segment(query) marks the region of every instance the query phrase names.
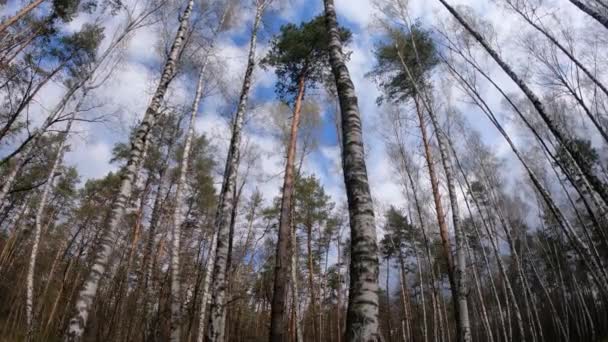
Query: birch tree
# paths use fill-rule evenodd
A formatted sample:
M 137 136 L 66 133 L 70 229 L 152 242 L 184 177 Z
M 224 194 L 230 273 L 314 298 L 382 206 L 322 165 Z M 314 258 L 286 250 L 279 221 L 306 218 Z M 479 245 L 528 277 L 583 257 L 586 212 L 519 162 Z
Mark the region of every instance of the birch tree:
M 378 330 L 378 248 L 375 227 L 373 205 L 368 182 L 362 134 L 362 128 L 357 97 L 346 63 L 338 27 L 334 0 L 324 0 L 325 16 L 327 28 L 329 35 L 330 62 L 334 77 L 340 104 L 342 127 L 342 160 L 345 184 L 349 206 L 349 214 L 351 230 L 351 252 L 349 302 L 347 311 L 346 340 L 351 341 L 376 341 L 381 339 Z
M 119 194 L 112 205 L 112 213 L 110 217 L 103 237 L 100 243 L 100 249 L 96 256 L 90 272 L 78 296 L 76 307 L 77 312 L 70 322 L 66 340 L 71 341 L 81 341 L 84 332 L 90 309 L 96 296 L 100 281 L 105 271 L 112 253 L 116 231 L 124 214 L 126 203 L 131 192 L 133 179 L 138 171 L 136 167 L 139 163 L 150 129 L 155 123 L 160 113 L 160 105 L 175 74 L 180 53 L 182 49 L 189 23 L 189 19 L 195 1 L 189 0 L 180 18 L 179 26 L 169 55 L 165 63 L 161 78 L 149 106 L 131 143 L 131 148 L 129 160 L 123 172 Z
M 236 111 L 232 121 L 232 135 L 229 146 L 214 224 L 214 235 L 208 259 L 208 265 L 213 267 L 208 269 L 211 279 L 207 278 L 204 286 L 201 309 L 201 315 L 204 315 L 204 309 L 210 295 L 204 287 L 211 285 L 212 300 L 210 308 L 209 326 L 206 333 L 209 341 L 224 341 L 225 313 L 225 302 L 227 262 L 230 239 L 230 219 L 234 203 L 234 197 L 236 186 L 237 164 L 239 159 L 242 129 L 251 87 L 253 73 L 256 63 L 256 55 L 257 37 L 263 13 L 270 2 L 266 0 L 255 0 L 255 14 L 250 39 L 247 65 Z M 205 329 L 201 320 L 199 327 L 199 341 Z

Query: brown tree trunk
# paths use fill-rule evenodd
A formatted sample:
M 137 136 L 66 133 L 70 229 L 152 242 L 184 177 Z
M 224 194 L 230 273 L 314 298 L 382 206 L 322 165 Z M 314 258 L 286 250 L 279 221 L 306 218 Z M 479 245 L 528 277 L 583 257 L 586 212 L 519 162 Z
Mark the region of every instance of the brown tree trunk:
M 285 322 L 286 302 L 289 279 L 290 251 L 294 253 L 291 243 L 291 218 L 293 194 L 294 190 L 294 168 L 298 130 L 300 118 L 302 101 L 304 95 L 305 85 L 305 74 L 303 71 L 298 83 L 298 91 L 293 114 L 285 170 L 280 212 L 278 238 L 276 252 L 274 278 L 274 288 L 271 306 L 270 341 L 279 342 L 283 341 L 285 329 Z
M 457 323 L 459 319 L 459 312 L 457 299 L 458 297 L 458 292 L 453 271 L 454 270 L 450 243 L 449 239 L 447 222 L 445 220 L 445 215 L 441 201 L 441 196 L 439 188 L 439 184 L 432 155 L 422 112 L 418 104 L 418 99 L 416 99 L 416 110 L 423 142 L 425 157 L 430 178 L 437 219 L 439 227 L 443 253 L 448 265 L 448 277 L 454 305 L 454 311 Z

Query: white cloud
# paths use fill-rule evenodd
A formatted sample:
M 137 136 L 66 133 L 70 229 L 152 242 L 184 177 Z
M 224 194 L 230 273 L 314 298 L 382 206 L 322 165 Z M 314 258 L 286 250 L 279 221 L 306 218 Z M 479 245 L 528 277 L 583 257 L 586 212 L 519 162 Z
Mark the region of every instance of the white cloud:
M 69 165 L 73 165 L 77 166 L 79 174 L 83 180 L 89 179 L 100 178 L 106 175 L 108 172 L 117 170 L 115 166 L 108 163 L 111 157 L 111 153 L 112 147 L 108 144 L 101 141 L 89 142 L 84 141 L 80 137 L 75 137 L 70 140 L 71 151 L 66 154 L 66 163 Z
M 141 29 L 129 40 L 123 61 L 118 65 L 111 79 L 91 97 L 105 105 L 97 110 L 101 113 L 119 112 L 121 125 L 108 128 L 97 124 L 82 124 L 78 127 L 86 138 L 74 138 L 73 151 L 66 156 L 68 163 L 76 165 L 84 178 L 100 177 L 115 167 L 109 164 L 112 145 L 117 141 L 125 141 L 130 127 L 142 116 L 158 80 L 161 59 L 156 52 L 158 26 Z M 376 85 L 364 75 L 374 66 L 373 45 L 377 36 L 367 28 L 374 16 L 372 0 L 335 0 L 340 19 L 346 19 L 358 28 L 349 49 L 353 51 L 348 66 L 356 88 L 362 117 L 370 187 L 379 209 L 389 205 L 403 206 L 406 200 L 397 181 L 378 128 L 383 117 L 375 102 L 379 92 Z M 281 185 L 284 160 L 281 143 L 264 122 L 267 118 L 261 113 L 256 115 L 246 128 L 244 139 L 258 146 L 261 156 L 251 180 L 252 186 L 258 186 L 268 200 L 277 195 Z M 238 95 L 241 87 L 248 49 L 248 39 L 242 39 L 251 29 L 252 8 L 247 8 L 236 13 L 238 25 L 221 35 L 216 47 L 217 75 L 224 79 L 229 94 Z M 196 124 L 197 132 L 206 134 L 218 148 L 218 161 L 222 170 L 230 135 L 229 119 L 222 117 L 226 99 L 215 93 L 204 99 Z M 342 203 L 345 199 L 339 147 L 324 145 L 307 158 L 304 168 L 306 172 L 316 174 L 335 201 Z M 487 20 L 495 24 L 502 50 L 514 66 L 522 53 L 510 33 L 519 23 L 514 15 L 507 14 L 494 3 L 458 0 L 452 3 L 470 5 Z M 487 121 L 469 105 L 454 101 L 474 127 L 483 133 L 484 141 L 493 143 L 501 157 L 512 156 L 510 150 Z M 429 27 L 445 21 L 448 15 L 437 1 L 412 1 L 412 17 L 421 17 Z M 63 88 L 58 84 L 51 84 L 43 89 L 30 110 L 35 122 L 40 122 L 45 109 L 52 108 L 62 96 Z M 171 102 L 190 106 L 193 76 L 187 75 L 175 79 L 167 97 Z M 321 2 L 294 0 L 279 10 L 278 14 L 283 20 L 299 22 L 307 6 L 315 6 L 314 14 L 322 11 Z M 252 91 L 252 102 L 259 101 L 254 95 L 260 88 L 271 88 L 276 80 L 273 71 L 257 68 L 254 75 L 255 82 Z M 519 91 L 506 75 L 491 61 L 486 62 L 494 79 L 508 91 Z M 578 28 L 589 24 L 582 14 L 570 11 L 570 6 L 566 5 L 561 9 Z M 484 94 L 493 108 L 500 109 L 500 96 L 483 82 Z M 67 32 L 74 32 L 92 17 L 83 15 L 62 28 Z M 106 44 L 113 30 L 118 27 L 122 20 L 120 16 L 104 22 L 106 29 Z M 20 1 L 10 1 L 0 12 L 4 15 L 12 13 L 19 7 Z M 263 56 L 268 47 L 261 38 L 257 51 L 258 57 Z M 512 125 L 506 125 L 510 133 L 518 129 Z M 323 116 L 323 120 L 332 120 L 327 116 Z

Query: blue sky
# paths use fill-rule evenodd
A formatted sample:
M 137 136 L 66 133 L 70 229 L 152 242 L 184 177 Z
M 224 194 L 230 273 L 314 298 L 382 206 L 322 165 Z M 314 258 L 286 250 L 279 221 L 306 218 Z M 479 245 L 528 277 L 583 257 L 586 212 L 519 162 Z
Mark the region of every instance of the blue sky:
M 94 98 L 105 105 L 95 110 L 115 114 L 109 122 L 103 125 L 80 123 L 71 141 L 72 151 L 66 155 L 67 162 L 77 167 L 84 179 L 101 177 L 116 167 L 109 163 L 113 144 L 127 139 L 129 130 L 143 114 L 158 79 L 161 60 L 157 51 L 159 26 L 143 28 L 129 41 L 122 60 L 107 84 L 95 91 Z M 383 110 L 374 103 L 379 93 L 374 83 L 364 76 L 374 65 L 373 48 L 381 34 L 372 24 L 378 13 L 370 0 L 336 0 L 339 22 L 353 31 L 353 39 L 348 49 L 353 52 L 348 63 L 357 92 L 363 121 L 370 183 L 378 213 L 390 205 L 404 208 L 407 204 L 385 148 L 382 136 L 385 126 Z M 258 147 L 262 157 L 256 164 L 247 192 L 259 187 L 267 201 L 278 195 L 284 163 L 281 143 L 269 126 L 268 107 L 274 99 L 274 76 L 272 71 L 257 68 L 251 103 L 257 104 L 249 113 L 245 140 Z M 231 94 L 235 96 L 240 88 L 246 59 L 253 12 L 251 6 L 237 11 L 237 24 L 227 33 L 221 35 L 216 45 L 214 64 L 226 81 Z M 322 109 L 322 123 L 319 147 L 305 161 L 304 170 L 319 177 L 330 195 L 338 202 L 344 201 L 344 194 L 340 155 L 332 114 L 333 106 L 327 106 Z M 504 11 L 495 1 L 475 0 L 453 0 L 453 4 L 467 5 L 493 25 L 497 33 L 496 40 L 508 60 L 524 74 L 527 61 L 520 61 L 521 48 L 518 44 L 522 24 L 515 16 Z M 275 0 L 276 8 L 266 14 L 258 45 L 257 57 L 264 56 L 268 41 L 281 24 L 308 20 L 322 12 L 322 1 L 293 0 L 280 2 Z M 197 133 L 205 133 L 218 148 L 218 162 L 223 165 L 229 133 L 225 99 L 216 93 L 204 99 L 196 124 Z M 477 109 L 460 100 L 461 96 L 456 89 L 450 88 L 446 93 L 468 121 L 510 166 L 512 179 L 518 180 L 523 173 L 498 134 Z M 411 18 L 419 18 L 427 28 L 440 27 L 449 21 L 447 13 L 435 0 L 412 0 L 409 7 Z M 63 88 L 57 83 L 44 88 L 31 110 L 35 125 L 62 95 Z M 168 97 L 171 103 L 189 106 L 196 75 L 182 75 L 173 82 Z M 587 21 L 565 0 L 545 1 L 573 25 L 584 26 Z M 480 52 L 481 59 L 496 80 L 510 91 L 518 91 L 509 80 Z M 501 109 L 501 98 L 486 84 L 483 90 L 490 104 L 496 109 Z M 74 31 L 95 16 L 82 15 L 63 27 L 64 31 Z M 120 17 L 105 19 L 106 36 L 110 37 L 121 21 Z M 13 13 L 22 5 L 21 1 L 11 0 L 0 10 L 0 14 Z M 513 132 L 518 129 L 517 122 L 504 120 L 508 131 Z M 527 138 L 515 133 L 516 140 L 525 145 Z M 413 154 L 419 153 L 419 145 L 413 144 L 409 148 Z M 216 175 L 217 184 L 220 179 L 221 166 Z M 136 0 L 127 0 L 126 4 L 132 5 Z M 421 182 L 428 187 L 425 175 Z M 317 92 L 323 104 L 322 92 Z M 378 215 L 379 227 L 383 217 Z

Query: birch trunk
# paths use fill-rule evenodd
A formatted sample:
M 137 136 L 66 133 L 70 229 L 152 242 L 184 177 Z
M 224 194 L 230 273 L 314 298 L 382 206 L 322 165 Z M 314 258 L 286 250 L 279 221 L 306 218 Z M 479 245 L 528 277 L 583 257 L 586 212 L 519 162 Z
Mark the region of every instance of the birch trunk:
M 454 300 L 454 305 L 456 321 L 460 322 L 459 313 L 459 303 L 457 302 L 458 294 L 458 290 L 454 273 L 454 267 L 448 232 L 448 228 L 441 200 L 441 196 L 439 188 L 439 184 L 436 173 L 433 158 L 431 151 L 424 120 L 421 109 L 418 104 L 418 99 L 415 99 L 417 113 L 424 149 L 425 158 L 430 179 L 435 207 L 436 214 L 440 232 L 440 236 L 442 244 L 442 251 L 447 262 L 448 268 L 448 277 L 452 296 Z
M 170 331 L 170 341 L 177 342 L 181 340 L 181 284 L 179 271 L 180 265 L 179 253 L 180 245 L 181 227 L 185 218 L 182 208 L 185 204 L 184 199 L 184 194 L 186 185 L 186 175 L 188 171 L 191 148 L 194 132 L 195 122 L 199 107 L 200 101 L 202 96 L 205 71 L 208 61 L 206 57 L 200 70 L 195 96 L 192 105 L 191 111 L 179 172 L 179 176 L 176 187 L 175 202 L 175 206 L 173 212 L 173 224 L 171 232 L 171 275 L 170 290 L 171 308 Z
M 441 160 L 446 178 L 447 188 L 452 210 L 452 218 L 455 234 L 457 264 L 448 265 L 452 269 L 448 271 L 453 276 L 452 285 L 456 285 L 456 292 L 452 291 L 455 307 L 455 312 L 458 341 L 467 342 L 471 342 L 471 336 L 470 321 L 468 311 L 467 298 L 468 294 L 466 278 L 466 255 L 462 240 L 464 235 L 460 226 L 460 218 L 459 210 L 453 177 L 452 166 L 444 137 L 441 132 L 441 128 L 431 104 L 431 100 L 427 95 L 425 89 L 419 88 L 402 56 L 398 45 L 396 45 L 396 50 L 400 61 L 409 79 L 414 86 L 415 92 L 415 96 L 420 95 L 431 120 L 432 125 L 435 131 L 440 153 Z M 423 129 L 424 121 L 421 113 L 418 107 L 418 100 L 415 99 L 421 129 Z M 416 58 L 419 59 L 418 53 L 413 43 Z M 435 197 L 435 187 L 433 190 Z M 446 238 L 447 236 L 447 226 L 446 228 Z
M 210 243 L 211 248 L 205 264 L 205 270 L 206 270 L 201 292 L 201 306 L 199 314 L 199 324 L 197 338 L 197 342 L 203 342 L 204 338 L 206 317 L 206 311 L 207 305 L 210 299 L 210 293 L 209 289 L 211 281 L 212 273 L 212 268 L 215 258 L 216 249 L 217 243 L 217 232 L 214 232 Z
M 342 131 L 343 140 L 342 157 L 345 185 L 347 194 L 351 229 L 351 255 L 349 303 L 347 313 L 346 341 L 376 341 L 381 339 L 378 329 L 378 252 L 373 205 L 369 187 L 366 167 L 362 133 L 362 127 L 356 94 L 343 54 L 333 0 L 324 0 L 326 23 L 329 34 L 330 62 L 334 76 L 341 109 Z
M 447 148 L 445 139 L 434 112 L 435 111 L 429 110 L 429 114 L 433 127 L 435 131 L 445 175 L 452 212 L 452 217 L 455 234 L 456 250 L 455 252 L 457 260 L 454 270 L 454 281 L 457 287 L 458 314 L 457 327 L 457 337 L 458 341 L 467 342 L 471 342 L 471 332 L 467 301 L 468 293 L 468 288 L 466 272 L 466 257 L 464 245 L 464 234 L 460 222 L 459 207 L 454 184 L 452 163 Z
M 482 255 L 484 262 L 489 274 L 489 278 L 492 291 L 495 298 L 501 324 L 504 339 L 509 340 L 510 332 L 508 335 L 505 325 L 505 318 L 503 313 L 502 306 L 496 285 L 495 286 L 494 278 L 492 275 L 492 268 L 484 248 L 481 248 Z M 450 139 L 447 139 L 448 143 L 453 152 L 456 164 L 460 171 L 467 189 L 471 193 L 473 192 L 467 176 L 461 164 Z M 476 209 L 481 217 L 482 223 L 486 232 L 490 232 L 490 228 L 483 214 L 480 203 L 476 197 L 472 195 L 472 199 Z M 478 240 L 481 241 L 482 237 L 477 225 L 473 224 L 474 231 Z M 471 212 L 468 206 L 468 202 L 465 197 L 465 203 Z M 491 236 L 487 236 L 492 242 L 494 241 Z M 508 314 L 506 319 L 510 322 Z
M 178 60 L 185 39 L 189 24 L 189 20 L 195 0 L 189 0 L 185 9 L 180 18 L 180 23 L 167 60 L 164 66 L 163 73 L 152 100 L 136 133 L 131 143 L 131 149 L 129 159 L 122 176 L 120 189 L 118 195 L 113 203 L 108 225 L 102 235 L 100 243 L 100 250 L 95 257 L 93 265 L 78 296 L 76 303 L 77 314 L 70 320 L 66 341 L 81 341 L 87 321 L 89 313 L 96 295 L 100 281 L 105 271 L 114 248 L 117 230 L 125 211 L 125 206 L 131 193 L 133 179 L 138 171 L 136 166 L 139 165 L 143 148 L 148 137 L 150 129 L 155 123 L 160 114 L 159 110 L 169 85 L 175 75 Z
M 290 229 L 291 229 L 291 240 L 292 252 L 290 256 L 291 262 L 291 267 L 290 271 L 291 279 L 291 286 L 294 315 L 297 342 L 304 342 L 302 326 L 300 313 L 298 312 L 299 290 L 297 275 L 297 253 L 299 250 L 297 243 L 296 230 L 295 224 L 293 224 L 293 214 L 291 215 L 292 221 Z M 293 205 L 292 207 L 292 213 L 293 211 Z
M 416 246 L 414 249 L 415 257 L 418 269 L 420 285 L 420 294 L 422 310 L 423 320 L 422 333 L 423 331 L 423 341 L 428 342 L 427 316 L 426 309 L 426 305 L 424 295 L 424 282 L 422 268 L 422 264 L 420 261 L 419 255 Z M 492 342 L 494 341 L 489 341 Z
M 425 249 L 426 258 L 430 269 L 431 294 L 431 298 L 433 310 L 434 332 L 434 340 L 437 341 L 437 327 L 438 323 L 442 327 L 442 320 L 436 318 L 439 310 L 438 305 L 438 291 L 437 291 L 435 275 L 433 267 L 433 263 L 431 257 L 431 249 L 429 240 L 427 236 L 422 213 L 422 209 L 420 201 L 419 201 L 417 188 L 412 177 L 410 168 L 406 162 L 406 155 L 402 145 L 400 143 L 399 147 L 399 151 L 404 162 L 404 166 L 407 176 L 407 182 L 409 182 L 416 211 L 418 220 L 423 238 Z
M 27 340 L 30 341 L 34 340 L 35 325 L 33 314 L 34 294 L 34 279 L 36 262 L 38 254 L 39 245 L 42 233 L 42 224 L 44 213 L 49 195 L 53 189 L 53 185 L 56 172 L 63 159 L 64 147 L 73 122 L 73 117 L 68 123 L 65 131 L 65 135 L 59 143 L 54 161 L 48 175 L 38 206 L 36 213 L 34 231 L 33 235 L 34 237 L 29 263 L 26 288 L 27 288 L 26 301 Z
M 298 83 L 298 91 L 293 114 L 286 162 L 279 221 L 279 227 L 276 251 L 274 277 L 274 288 L 271 307 L 271 316 L 269 341 L 282 342 L 283 341 L 285 329 L 285 324 L 286 300 L 289 281 L 289 268 L 290 260 L 289 253 L 295 253 L 291 244 L 292 209 L 293 203 L 292 204 L 294 189 L 294 168 L 296 153 L 296 148 L 302 101 L 304 95 L 305 85 L 305 70 L 300 76 Z
M 391 320 L 392 320 L 391 314 L 390 303 L 390 286 L 389 282 L 390 278 L 390 256 L 387 256 L 386 259 L 387 264 L 386 279 L 386 294 L 387 306 L 386 310 L 387 316 L 387 336 L 388 342 L 392 342 L 392 324 Z
M 476 292 L 480 303 L 480 309 L 482 318 L 482 322 L 487 335 L 488 341 L 493 342 L 494 340 L 488 316 L 487 311 L 483 297 L 482 290 L 482 286 L 479 280 L 476 267 L 472 267 L 473 272 L 473 276 L 475 283 Z M 465 246 L 470 258 L 472 259 L 468 242 L 465 238 Z
M 237 164 L 240 152 L 241 131 L 247 106 L 253 71 L 256 63 L 255 58 L 256 52 L 257 34 L 266 3 L 260 1 L 257 6 L 253 27 L 251 34 L 247 66 L 245 73 L 238 106 L 233 122 L 232 135 L 226 163 L 222 187 L 220 192 L 214 227 L 216 241 L 214 245 L 215 250 L 212 254 L 209 261 L 213 265 L 212 272 L 212 300 L 210 308 L 209 327 L 207 334 L 208 340 L 214 342 L 224 342 L 226 277 L 228 250 L 229 249 L 230 219 L 234 202 L 234 194 L 236 186 Z
M 317 301 L 315 288 L 314 283 L 314 269 L 312 251 L 312 224 L 306 224 L 307 234 L 307 256 L 308 278 L 308 283 L 310 295 L 310 306 L 312 314 L 313 337 L 313 341 L 320 342 L 319 333 L 319 327 L 317 319 Z

